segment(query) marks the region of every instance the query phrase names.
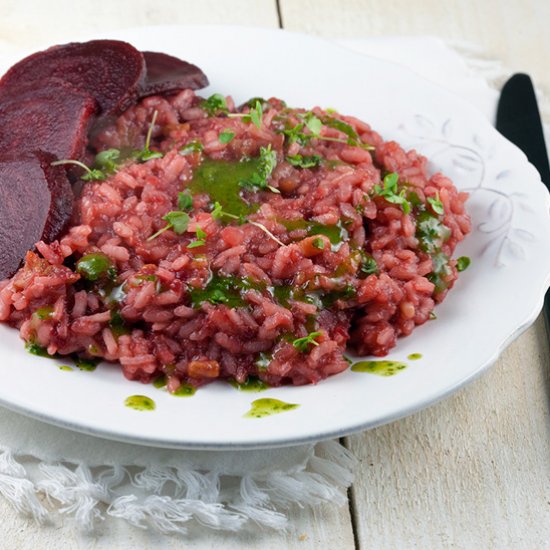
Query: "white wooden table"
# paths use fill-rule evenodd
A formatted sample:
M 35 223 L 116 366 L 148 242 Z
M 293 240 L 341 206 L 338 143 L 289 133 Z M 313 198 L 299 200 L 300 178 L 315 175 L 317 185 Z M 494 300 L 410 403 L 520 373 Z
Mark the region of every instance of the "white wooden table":
M 451 398 L 403 420 L 345 439 L 345 443 L 361 461 L 356 481 L 349 495 L 349 506 L 339 509 L 324 506 L 313 511 L 297 511 L 289 533 L 263 531 L 242 536 L 196 531 L 184 540 L 138 531 L 121 524 L 96 540 L 80 536 L 68 522 L 56 526 L 40 527 L 18 516 L 0 497 L 0 549 L 157 548 L 279 548 L 384 549 L 434 548 L 529 549 L 550 548 L 550 405 L 549 352 L 544 327 L 541 319 L 512 345 L 490 371 Z M 530 72 L 540 87 L 550 90 L 550 35 L 546 29 L 550 19 L 549 0 L 458 0 L 443 3 L 439 0 L 261 0 L 93 0 L 0 0 L 0 53 L 45 43 L 60 43 L 76 33 L 164 23 L 219 23 L 279 27 L 322 35 L 364 37 L 378 35 L 427 34 L 477 43 L 488 57 L 501 59 L 510 69 Z

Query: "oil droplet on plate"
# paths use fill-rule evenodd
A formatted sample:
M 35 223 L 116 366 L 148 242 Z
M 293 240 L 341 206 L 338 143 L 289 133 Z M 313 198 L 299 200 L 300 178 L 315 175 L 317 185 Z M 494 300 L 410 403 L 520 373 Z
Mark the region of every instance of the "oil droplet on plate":
M 260 418 L 289 411 L 297 408 L 299 405 L 285 402 L 274 398 L 263 398 L 255 400 L 251 404 L 251 409 L 243 416 L 246 418 Z
M 392 376 L 407 368 L 406 364 L 400 362 L 383 360 L 381 361 L 362 361 L 355 363 L 351 366 L 351 370 L 355 372 L 365 372 L 386 377 Z
M 124 403 L 126 407 L 132 408 L 139 411 L 150 411 L 155 410 L 156 406 L 154 401 L 150 398 L 146 396 L 140 395 L 135 395 L 127 397 Z

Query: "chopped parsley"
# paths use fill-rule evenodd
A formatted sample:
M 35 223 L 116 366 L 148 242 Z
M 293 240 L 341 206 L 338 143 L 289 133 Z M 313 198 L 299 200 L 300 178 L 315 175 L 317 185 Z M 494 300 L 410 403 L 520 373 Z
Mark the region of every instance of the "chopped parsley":
M 410 203 L 405 196 L 406 192 L 405 188 L 398 192 L 398 181 L 399 177 L 397 173 L 393 172 L 386 175 L 383 180 L 383 185 L 375 185 L 373 190 L 375 195 L 381 196 L 388 202 L 400 205 L 402 210 L 405 214 L 409 214 L 411 209 Z
M 288 162 L 293 166 L 299 168 L 313 168 L 319 166 L 323 158 L 319 155 L 305 155 L 297 154 L 295 155 L 290 155 L 286 157 L 287 162 Z
M 189 243 L 187 246 L 188 249 L 195 248 L 206 245 L 206 239 L 207 235 L 205 231 L 203 230 L 198 226 L 196 228 L 196 233 L 197 239 Z
M 361 262 L 359 268 L 361 273 L 368 275 L 374 274 L 378 273 L 378 266 L 375 259 L 371 256 L 368 255 L 361 250 Z
M 310 345 L 317 346 L 320 344 L 315 339 L 323 334 L 318 331 L 316 332 L 311 332 L 306 336 L 295 340 L 291 343 L 296 349 L 302 353 L 306 353 L 308 350 Z
M 420 247 L 423 251 L 432 254 L 438 252 L 451 235 L 451 230 L 446 226 L 435 216 L 426 211 L 418 213 L 416 221 L 416 237 L 419 241 Z
M 179 192 L 178 195 L 178 206 L 179 210 L 184 211 L 190 211 L 193 207 L 193 198 L 189 193 L 185 191 L 186 192 Z
M 240 187 L 250 190 L 259 190 L 268 189 L 275 193 L 279 193 L 279 190 L 268 184 L 268 181 L 277 164 L 276 152 L 271 149 L 271 143 L 266 147 L 261 147 L 258 165 L 257 169 L 248 180 L 242 180 L 238 183 Z
M 112 280 L 116 279 L 116 271 L 110 258 L 102 252 L 98 252 L 96 253 L 90 253 L 80 258 L 76 264 L 76 271 L 85 279 L 89 281 L 96 281 L 101 278 L 108 278 Z
M 439 196 L 439 192 L 437 192 L 435 198 L 431 197 L 428 197 L 427 200 L 431 207 L 434 212 L 439 215 L 443 215 L 444 213 L 444 208 Z
M 456 265 L 457 271 L 461 272 L 467 269 L 471 263 L 471 259 L 466 256 L 462 256 L 457 259 Z
M 186 156 L 194 153 L 198 153 L 203 151 L 203 146 L 201 142 L 197 140 L 193 140 L 184 146 L 179 149 L 179 154 L 183 156 Z
M 288 138 L 290 143 L 298 142 L 302 145 L 306 145 L 310 139 L 314 138 L 327 141 L 337 142 L 372 150 L 372 146 L 368 144 L 362 143 L 359 136 L 352 126 L 342 120 L 332 117 L 326 117 L 320 118 L 310 111 L 303 114 L 297 115 L 303 120 L 294 127 L 286 128 L 281 132 Z M 330 127 L 344 133 L 347 137 L 346 139 L 321 135 L 323 125 Z M 303 132 L 307 128 L 309 133 Z
M 312 242 L 313 247 L 319 249 L 319 250 L 323 250 L 325 247 L 325 243 L 323 239 L 319 237 L 315 238 L 314 238 Z
M 263 115 L 263 110 L 260 101 L 256 101 L 255 105 L 250 111 L 250 120 L 259 130 L 261 127 Z
M 219 114 L 227 113 L 228 109 L 225 97 L 221 94 L 215 93 L 205 100 L 203 100 L 200 106 L 210 117 L 216 116 Z
M 219 139 L 220 143 L 225 144 L 227 144 L 231 142 L 235 136 L 235 133 L 229 130 L 223 130 L 219 135 Z

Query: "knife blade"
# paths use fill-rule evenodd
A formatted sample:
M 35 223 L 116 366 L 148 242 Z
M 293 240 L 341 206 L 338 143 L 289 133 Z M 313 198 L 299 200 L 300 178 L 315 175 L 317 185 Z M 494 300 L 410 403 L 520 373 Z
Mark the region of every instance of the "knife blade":
M 496 120 L 496 129 L 524 152 L 529 160 L 539 172 L 542 181 L 550 191 L 550 169 L 548 156 L 539 109 L 533 84 L 528 74 L 519 73 L 512 76 L 503 87 L 498 104 Z M 550 340 L 550 291 L 546 294 L 543 309 L 548 336 Z

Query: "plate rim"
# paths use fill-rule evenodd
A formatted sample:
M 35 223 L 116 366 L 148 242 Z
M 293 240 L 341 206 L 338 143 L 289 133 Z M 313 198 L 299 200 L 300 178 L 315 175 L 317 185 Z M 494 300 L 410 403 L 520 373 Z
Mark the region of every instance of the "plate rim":
M 393 413 L 387 414 L 370 421 L 349 424 L 343 429 L 315 433 L 305 437 L 278 438 L 272 441 L 228 443 L 213 442 L 209 443 L 198 443 L 171 439 L 164 437 L 157 439 L 149 437 L 142 438 L 131 434 L 85 426 L 19 406 L 0 397 L 0 405 L 23 415 L 69 430 L 101 438 L 150 447 L 177 449 L 218 450 L 235 450 L 260 449 L 292 446 L 341 437 L 390 423 L 424 409 L 448 397 L 482 375 L 489 367 L 495 363 L 506 348 L 533 324 L 542 309 L 544 301 L 544 294 L 550 285 L 550 270 L 543 276 L 538 277 L 539 284 L 532 307 L 518 327 L 499 339 L 501 343 L 485 361 L 481 363 L 462 378 L 425 398 Z M 480 125 L 487 127 L 516 150 L 516 155 L 536 176 L 537 184 L 546 190 L 546 206 L 550 206 L 550 195 L 544 186 L 537 171 L 529 162 L 524 153 L 497 131 L 476 107 L 442 86 L 418 74 L 406 65 L 357 52 L 330 39 L 282 29 L 264 28 L 255 26 L 211 24 L 207 25 L 158 25 L 117 29 L 104 33 L 90 33 L 95 37 L 106 35 L 119 37 L 122 33 L 150 32 L 165 29 L 173 32 L 177 29 L 239 29 L 269 34 L 292 35 L 303 39 L 323 42 L 331 47 L 363 59 L 372 60 L 380 64 L 393 66 L 413 76 L 415 80 L 420 81 L 459 102 L 470 112 L 475 112 L 480 121 Z M 22 50 L 6 57 L 14 58 L 20 54 L 27 55 Z M 86 40 L 86 35 L 79 35 L 79 40 Z

